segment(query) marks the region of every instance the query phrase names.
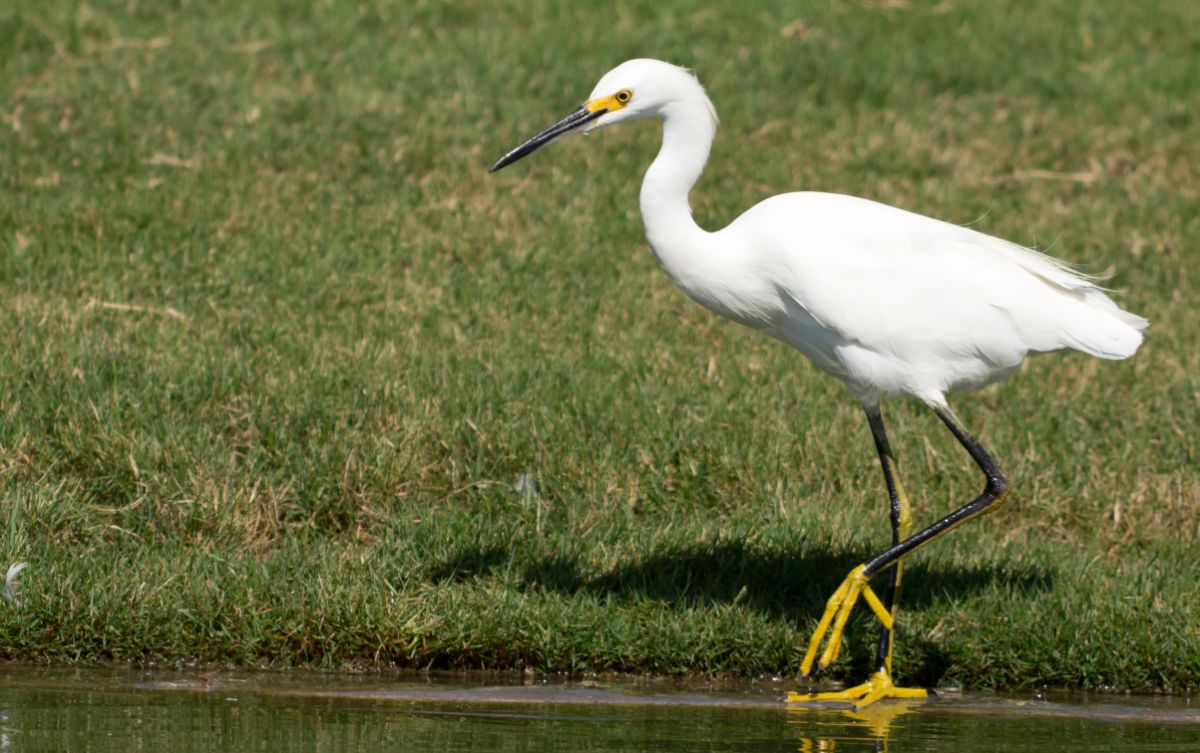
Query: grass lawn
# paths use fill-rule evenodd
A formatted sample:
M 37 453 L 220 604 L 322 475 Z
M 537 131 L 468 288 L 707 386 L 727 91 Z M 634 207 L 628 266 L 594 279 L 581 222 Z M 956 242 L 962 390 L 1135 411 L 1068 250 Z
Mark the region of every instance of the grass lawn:
M 695 68 L 724 119 L 710 166 L 691 200 L 699 223 L 715 229 L 766 195 L 803 188 L 859 194 L 1037 246 L 1095 272 L 1113 269 L 1121 304 L 1153 321 L 1141 353 L 1120 364 L 1062 354 L 1033 360 L 1003 385 L 951 402 L 1010 473 L 1012 502 L 913 556 L 905 575 L 897 674 L 908 683 L 1014 688 L 1041 684 L 1179 692 L 1200 687 L 1200 312 L 1200 7 L 1194 2 L 876 2 L 564 4 L 549 2 L 15 2 L 0 9 L 0 563 L 30 562 L 20 579 L 24 608 L 0 607 L 0 657 L 54 661 L 195 661 L 261 665 L 463 667 L 785 676 L 795 671 L 825 599 L 849 569 L 888 542 L 886 496 L 864 417 L 845 389 L 785 346 L 708 314 L 674 290 L 646 247 L 636 202 L 641 173 L 658 147 L 658 127 L 646 122 L 564 142 L 492 177 L 485 169 L 506 150 L 578 104 L 603 72 L 628 57 L 655 56 Z M 979 490 L 980 474 L 931 412 L 906 400 L 884 406 L 919 524 L 943 515 Z M 858 679 L 868 670 L 876 626 L 861 608 L 830 679 Z

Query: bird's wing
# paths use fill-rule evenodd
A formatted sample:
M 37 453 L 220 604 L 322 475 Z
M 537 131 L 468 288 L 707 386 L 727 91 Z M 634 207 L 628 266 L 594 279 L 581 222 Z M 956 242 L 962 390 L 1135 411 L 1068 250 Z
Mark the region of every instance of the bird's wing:
M 1145 320 L 1121 310 L 1088 278 L 1063 263 L 1031 250 L 966 228 L 863 199 L 840 195 L 803 193 L 778 196 L 753 208 L 763 213 L 753 228 L 772 228 L 769 239 L 760 237 L 757 247 L 765 249 L 763 258 L 785 293 L 824 327 L 873 351 L 920 363 L 972 357 L 1004 369 L 1014 367 L 1027 353 L 1076 348 L 1105 358 L 1129 356 L 1140 342 Z

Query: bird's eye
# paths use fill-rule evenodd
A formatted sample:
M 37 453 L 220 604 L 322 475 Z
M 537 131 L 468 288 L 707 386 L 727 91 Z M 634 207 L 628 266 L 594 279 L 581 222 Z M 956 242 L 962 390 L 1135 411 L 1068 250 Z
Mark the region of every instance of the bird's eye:
M 616 93 L 615 98 L 617 102 L 621 104 L 625 104 L 629 102 L 632 96 L 632 92 L 628 89 L 624 89 Z

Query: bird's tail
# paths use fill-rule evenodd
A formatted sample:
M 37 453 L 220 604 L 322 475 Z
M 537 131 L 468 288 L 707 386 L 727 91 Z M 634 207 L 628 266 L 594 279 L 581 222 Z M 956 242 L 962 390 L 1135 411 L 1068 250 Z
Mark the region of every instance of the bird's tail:
M 1132 356 L 1143 341 L 1143 333 L 1149 324 L 1147 319 L 1122 309 L 1100 288 L 1090 287 L 1074 291 L 1078 296 L 1071 312 L 1064 319 L 1062 333 L 1065 346 L 1105 359 L 1118 360 Z
M 1033 249 L 995 238 L 991 248 L 1062 293 L 1058 335 L 1059 347 L 1075 349 L 1103 359 L 1118 360 L 1132 356 L 1143 341 L 1143 331 L 1150 325 L 1147 319 L 1120 308 L 1098 284 L 1104 276 L 1088 275 L 1071 265 Z

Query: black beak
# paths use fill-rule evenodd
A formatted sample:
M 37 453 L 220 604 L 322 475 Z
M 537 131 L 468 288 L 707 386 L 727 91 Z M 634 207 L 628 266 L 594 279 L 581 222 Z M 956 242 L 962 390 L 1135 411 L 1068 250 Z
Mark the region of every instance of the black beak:
M 546 145 L 559 137 L 576 129 L 606 113 L 607 109 L 602 108 L 591 112 L 585 103 L 557 122 L 521 144 L 507 153 L 489 169 L 489 173 L 493 173 Z

